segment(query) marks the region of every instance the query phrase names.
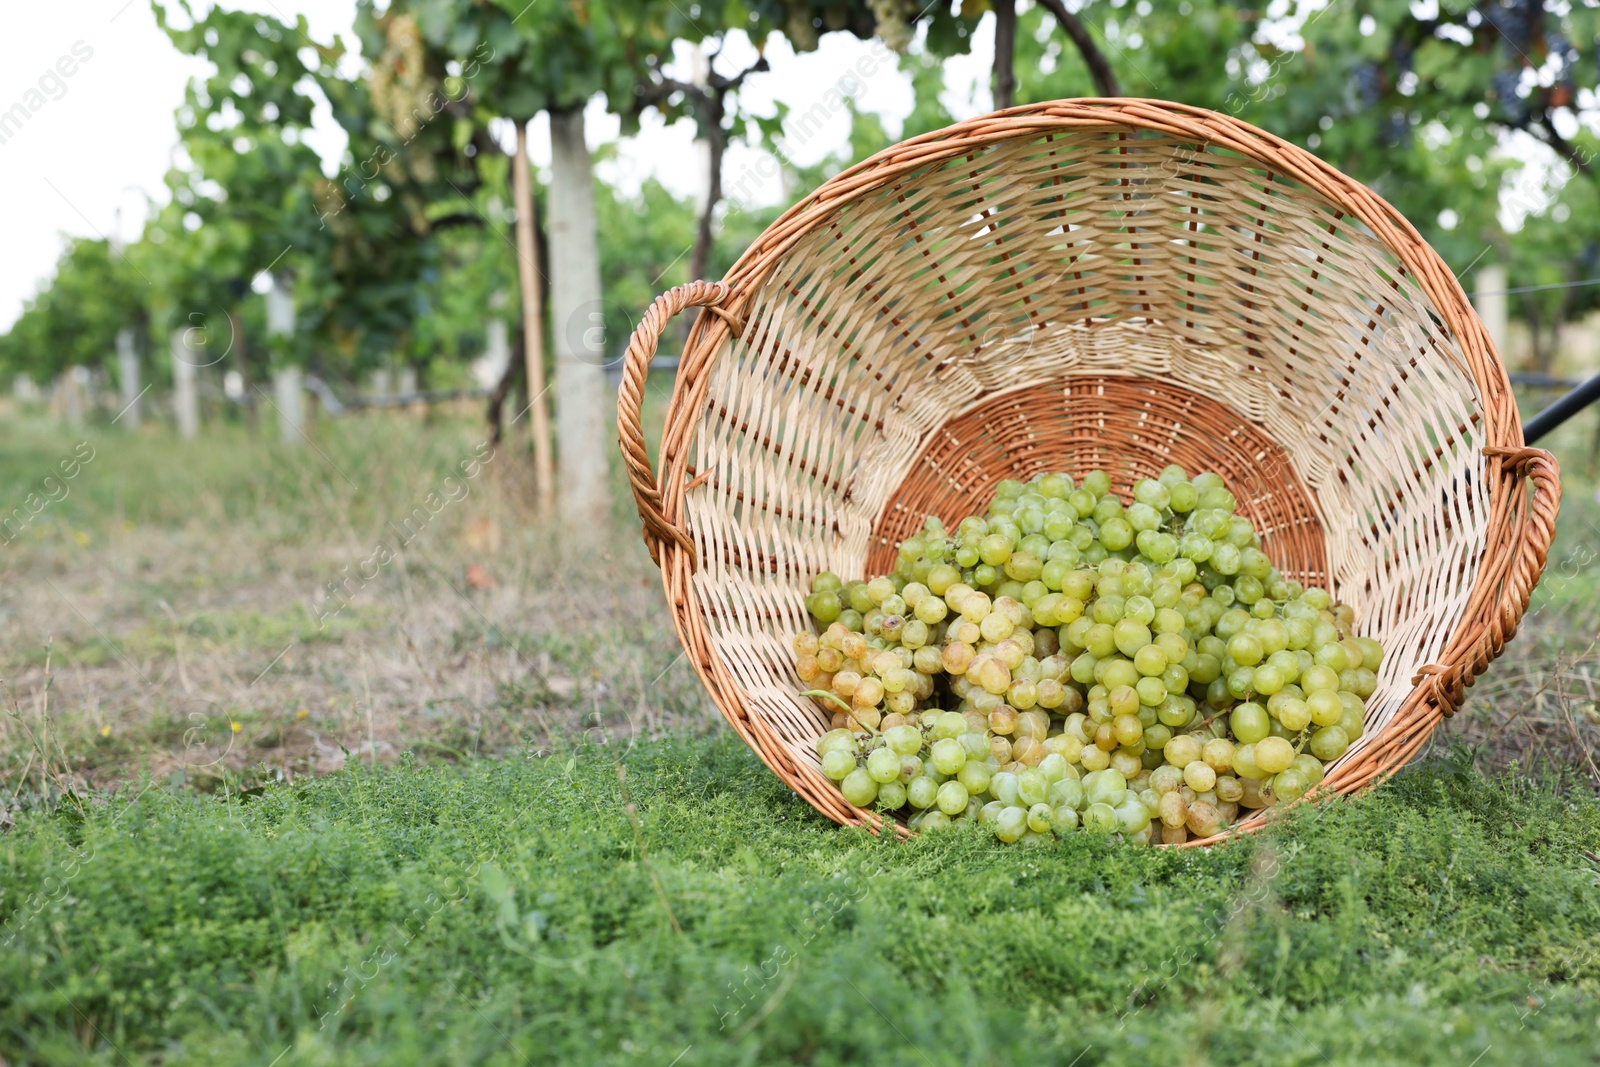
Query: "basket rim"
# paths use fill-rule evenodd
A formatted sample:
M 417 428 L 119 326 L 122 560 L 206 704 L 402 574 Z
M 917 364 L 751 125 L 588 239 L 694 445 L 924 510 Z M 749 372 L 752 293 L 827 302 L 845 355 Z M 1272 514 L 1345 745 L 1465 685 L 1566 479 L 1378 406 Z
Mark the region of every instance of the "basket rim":
M 1455 274 L 1403 214 L 1367 186 L 1294 143 L 1227 114 L 1192 105 L 1157 99 L 1090 97 L 1034 103 L 982 115 L 898 142 L 828 179 L 774 220 L 748 247 L 721 280 L 731 290 L 721 308 L 743 323 L 745 310 L 787 253 L 840 209 L 879 190 L 903 174 L 1006 141 L 1067 130 L 1118 129 L 1169 134 L 1194 139 L 1203 149 L 1228 149 L 1315 192 L 1365 225 L 1417 284 L 1460 347 L 1479 395 L 1487 447 L 1520 447 L 1523 443 L 1521 422 L 1503 361 Z M 729 322 L 702 311 L 699 327 L 734 332 Z M 717 345 L 695 346 L 710 355 Z

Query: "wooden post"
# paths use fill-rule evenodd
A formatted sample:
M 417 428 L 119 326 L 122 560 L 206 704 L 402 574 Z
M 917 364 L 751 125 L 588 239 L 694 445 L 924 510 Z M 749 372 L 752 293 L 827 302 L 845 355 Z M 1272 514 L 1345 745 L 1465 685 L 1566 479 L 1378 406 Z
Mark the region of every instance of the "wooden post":
M 295 313 L 288 278 L 283 275 L 273 275 L 271 287 L 266 293 L 267 331 L 276 366 L 273 375 L 274 397 L 281 442 L 297 446 L 302 440 L 306 423 L 306 408 L 301 367 L 283 364 L 285 348 L 295 329 Z
M 130 429 L 137 429 L 140 423 L 139 401 L 141 394 L 139 361 L 135 347 L 134 330 L 124 326 L 116 335 L 116 349 L 121 401 L 121 412 L 116 421 Z
M 82 379 L 86 372 L 77 364 L 65 369 L 58 378 L 57 388 L 60 395 L 62 416 L 67 425 L 74 427 L 80 427 L 84 420 L 84 390 Z
M 554 467 L 544 372 L 544 308 L 539 280 L 537 239 L 527 141 L 527 122 L 516 123 L 516 151 L 513 160 L 513 188 L 516 216 L 516 240 L 524 338 L 524 353 L 530 403 L 529 415 L 534 457 L 534 478 L 537 509 L 544 515 L 552 514 L 555 488 Z
M 281 441 L 287 444 L 297 444 L 303 440 L 302 436 L 306 421 L 305 392 L 301 367 L 290 365 L 276 370 L 273 375 L 274 395 Z
M 190 440 L 197 436 L 199 428 L 199 417 L 196 378 L 195 355 L 191 342 L 189 328 L 181 327 L 171 333 L 171 351 L 174 387 L 174 409 L 178 432 L 181 439 Z
M 1506 268 L 1499 264 L 1488 264 L 1478 271 L 1474 280 L 1476 291 L 1472 302 L 1502 360 L 1507 361 L 1509 357 L 1508 303 L 1506 291 L 1508 287 Z

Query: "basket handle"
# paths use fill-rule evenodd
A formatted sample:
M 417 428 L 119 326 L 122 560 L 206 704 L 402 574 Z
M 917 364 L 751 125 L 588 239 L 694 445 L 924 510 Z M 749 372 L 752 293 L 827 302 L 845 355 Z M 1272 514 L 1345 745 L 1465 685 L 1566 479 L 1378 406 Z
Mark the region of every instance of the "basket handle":
M 687 533 L 668 519 L 663 510 L 660 490 L 650 461 L 642 426 L 642 404 L 650 364 L 668 320 L 688 307 L 705 307 L 737 328 L 739 323 L 719 306 L 733 293 L 723 282 L 696 281 L 674 287 L 656 298 L 641 318 L 630 339 L 624 359 L 623 373 L 618 396 L 618 437 L 633 496 L 644 527 L 644 538 L 653 560 L 660 565 L 659 546 L 670 540 L 688 554 L 692 564 L 696 549 Z
M 1497 657 L 1516 632 L 1544 567 L 1554 535 L 1561 494 L 1558 463 L 1549 451 L 1530 447 L 1513 448 L 1487 447 L 1483 452 L 1513 476 L 1508 502 L 1516 518 L 1510 543 L 1489 546 L 1491 557 L 1486 564 L 1500 573 L 1490 573 L 1479 586 L 1496 600 L 1485 624 L 1471 637 L 1463 653 L 1443 656 L 1449 665 L 1438 663 L 1423 665 L 1412 679 L 1415 686 L 1427 681 L 1435 704 L 1448 716 L 1454 713 L 1464 698 L 1465 688 Z M 1523 491 L 1531 484 L 1531 498 Z

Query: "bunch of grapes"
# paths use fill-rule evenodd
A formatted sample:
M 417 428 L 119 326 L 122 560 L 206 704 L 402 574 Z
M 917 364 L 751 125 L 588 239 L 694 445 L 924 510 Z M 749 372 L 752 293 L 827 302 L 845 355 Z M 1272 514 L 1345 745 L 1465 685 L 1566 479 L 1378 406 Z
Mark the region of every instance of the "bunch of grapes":
M 1353 636 L 1354 613 L 1323 590 L 1282 578 L 1220 477 L 1172 466 L 1133 487 L 1131 505 L 1122 505 L 1104 472 L 1090 472 L 1079 485 L 1060 473 L 1001 483 L 985 516 L 965 518 L 952 532 L 931 516 L 920 533 L 902 542 L 892 574 L 849 583 L 826 571 L 816 576 L 805 605 L 821 630 L 794 636 L 795 671 L 833 721 L 817 747 L 823 770 L 852 804 L 902 816 L 912 828 L 932 829 L 967 819 L 990 825 L 1001 841 L 1034 841 L 1077 830 L 1120 834 L 1135 843 L 1177 843 L 1218 833 L 1251 811 L 1301 797 L 1362 733 L 1365 701 L 1374 691 L 1383 651 L 1374 639 Z

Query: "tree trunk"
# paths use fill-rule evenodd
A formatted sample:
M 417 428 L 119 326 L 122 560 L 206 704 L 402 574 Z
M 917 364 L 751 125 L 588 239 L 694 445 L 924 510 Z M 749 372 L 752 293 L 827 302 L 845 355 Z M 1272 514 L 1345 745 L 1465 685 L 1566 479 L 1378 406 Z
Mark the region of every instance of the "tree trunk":
M 516 151 L 512 162 L 518 270 L 522 309 L 522 344 L 530 401 L 530 422 L 534 462 L 535 497 L 539 514 L 551 515 L 555 489 L 554 467 L 546 396 L 544 358 L 544 313 L 540 277 L 534 202 L 528 158 L 527 122 L 516 123 Z
M 246 339 L 242 323 L 235 311 L 230 310 L 227 314 L 230 331 L 230 346 L 233 357 L 234 368 L 240 377 L 241 401 L 246 427 L 253 432 L 257 426 L 257 410 L 248 363 L 248 355 Z
M 557 509 L 567 530 L 584 536 L 609 526 L 609 455 L 614 446 L 608 428 L 612 400 L 605 376 L 599 253 L 590 155 L 585 142 L 583 112 L 579 110 L 550 112 L 552 171 L 549 219 L 552 305 L 555 347 L 556 441 L 559 460 Z
M 1115 76 L 1109 63 L 1079 19 L 1067 9 L 1063 0 L 1039 0 L 1041 6 L 1053 15 L 1063 30 L 1074 43 L 1084 61 L 1099 95 L 1106 97 L 1117 97 L 1121 95 Z
M 115 420 L 128 429 L 136 429 L 140 423 L 139 401 L 142 391 L 140 383 L 140 369 L 135 343 L 134 330 L 130 327 L 123 327 L 116 335 L 116 349 L 121 400 L 121 411 Z
M 723 196 L 721 177 L 722 162 L 726 147 L 726 138 L 721 124 L 723 117 L 723 98 L 721 94 L 708 94 L 705 105 L 705 114 L 707 177 L 706 193 L 698 222 L 696 237 L 690 257 L 689 281 L 706 280 L 714 237 L 714 213 Z
M 503 441 L 505 406 L 518 382 L 525 378 L 526 361 L 522 355 L 523 343 L 522 336 L 518 335 L 512 344 L 511 358 L 506 362 L 501 375 L 488 401 L 486 415 L 490 443 L 498 448 Z
M 991 5 L 996 17 L 994 47 L 992 87 L 994 110 L 1005 110 L 1013 105 L 1015 87 L 1014 62 L 1017 19 L 1014 0 L 993 0 Z

